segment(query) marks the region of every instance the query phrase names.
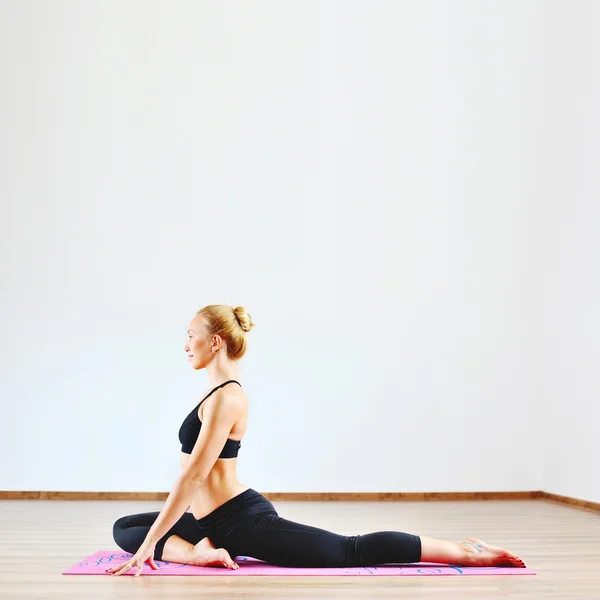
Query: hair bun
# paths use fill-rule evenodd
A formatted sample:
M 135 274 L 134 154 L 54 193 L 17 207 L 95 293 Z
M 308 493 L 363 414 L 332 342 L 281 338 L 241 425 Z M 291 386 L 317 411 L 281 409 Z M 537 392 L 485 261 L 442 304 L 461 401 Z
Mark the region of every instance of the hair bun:
M 255 326 L 251 316 L 244 307 L 240 306 L 233 309 L 234 315 L 243 331 L 247 333 Z

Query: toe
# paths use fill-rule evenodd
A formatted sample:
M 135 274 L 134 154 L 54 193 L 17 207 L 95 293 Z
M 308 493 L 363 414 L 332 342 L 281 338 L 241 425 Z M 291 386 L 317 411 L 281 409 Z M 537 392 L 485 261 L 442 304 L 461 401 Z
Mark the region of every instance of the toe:
M 219 559 L 222 563 L 225 568 L 233 569 L 238 568 L 236 564 L 232 559 L 228 552 L 223 548 L 218 550 L 219 554 L 218 555 Z

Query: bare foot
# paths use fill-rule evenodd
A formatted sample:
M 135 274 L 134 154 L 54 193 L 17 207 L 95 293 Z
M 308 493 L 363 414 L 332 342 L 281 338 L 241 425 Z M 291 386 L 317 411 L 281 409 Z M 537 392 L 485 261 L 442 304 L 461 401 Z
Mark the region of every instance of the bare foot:
M 204 537 L 199 543 L 194 546 L 187 563 L 196 566 L 209 566 L 229 568 L 235 570 L 239 568 L 238 564 L 234 562 L 228 552 L 223 548 L 216 549 L 208 537 Z
M 469 554 L 470 566 L 485 566 L 502 567 L 525 568 L 525 563 L 516 555 L 503 548 L 487 544 L 476 538 L 470 537 L 462 542 L 461 546 L 466 549 Z

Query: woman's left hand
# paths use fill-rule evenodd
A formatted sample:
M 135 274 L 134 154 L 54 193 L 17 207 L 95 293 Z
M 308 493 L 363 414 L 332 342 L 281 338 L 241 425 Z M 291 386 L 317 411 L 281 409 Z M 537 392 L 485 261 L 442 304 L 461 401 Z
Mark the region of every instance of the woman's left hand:
M 159 567 L 155 563 L 153 558 L 156 544 L 152 544 L 144 542 L 135 555 L 124 564 L 107 569 L 107 573 L 117 576 L 126 572 L 133 568 L 137 567 L 138 569 L 135 575 L 136 577 L 141 575 L 144 564 L 148 563 L 152 570 L 159 570 Z

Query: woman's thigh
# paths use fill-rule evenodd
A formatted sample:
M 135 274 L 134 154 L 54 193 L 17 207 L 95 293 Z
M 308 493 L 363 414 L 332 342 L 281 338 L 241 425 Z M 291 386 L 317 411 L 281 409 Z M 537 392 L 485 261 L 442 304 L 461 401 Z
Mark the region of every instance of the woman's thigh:
M 249 556 L 278 566 L 301 567 L 342 567 L 347 565 L 351 545 L 356 536 L 344 536 L 322 529 L 287 520 L 275 514 L 258 515 L 254 520 L 242 525 L 233 532 L 228 540 L 223 540 L 231 556 Z

